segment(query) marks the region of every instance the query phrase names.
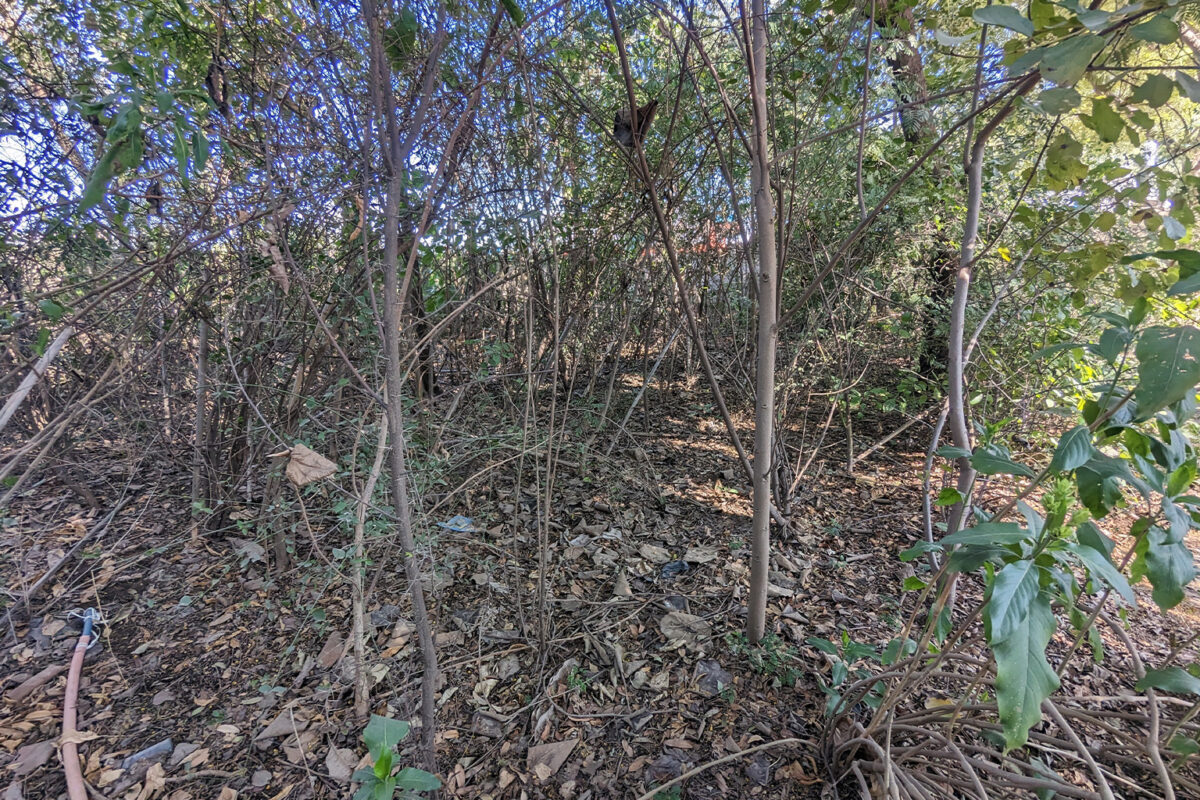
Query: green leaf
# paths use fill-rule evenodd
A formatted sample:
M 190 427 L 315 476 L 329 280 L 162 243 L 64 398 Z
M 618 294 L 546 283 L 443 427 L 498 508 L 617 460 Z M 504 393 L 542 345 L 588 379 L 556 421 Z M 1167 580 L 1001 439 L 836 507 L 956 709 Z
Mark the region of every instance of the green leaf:
M 903 583 L 903 591 L 919 591 L 924 589 L 928 584 L 920 578 L 916 576 L 908 576 Z
M 501 4 L 511 19 L 514 25 L 519 27 L 524 24 L 526 17 L 524 12 L 515 0 L 501 0 Z
M 1009 451 L 1002 446 L 993 444 L 978 449 L 970 458 L 971 464 L 981 475 L 1010 474 L 1028 477 L 1034 477 L 1035 473 L 1028 467 L 1012 460 Z
M 1167 296 L 1176 296 L 1186 294 L 1190 294 L 1200 290 L 1200 271 L 1186 278 L 1177 281 L 1168 289 Z
M 1086 10 L 1076 15 L 1081 24 L 1082 24 L 1091 31 L 1097 33 L 1101 31 L 1106 27 L 1111 16 L 1111 12 L 1100 10 Z
M 400 742 L 408 736 L 411 727 L 408 722 L 372 714 L 368 724 L 363 732 L 363 738 L 373 756 L 378 760 L 382 751 L 390 751 Z
M 175 158 L 182 186 L 186 190 L 190 184 L 188 171 L 189 161 L 189 148 L 182 121 L 177 120 L 174 129 L 173 153 Z
M 1096 352 L 1104 358 L 1110 364 L 1115 364 L 1132 339 L 1132 334 L 1127 327 L 1109 327 L 1103 331 L 1096 347 Z
M 1039 103 L 1046 112 L 1055 115 L 1068 113 L 1080 104 L 1081 98 L 1078 92 L 1072 87 L 1058 87 L 1043 91 L 1039 97 Z
M 1169 541 L 1167 533 L 1156 527 L 1152 527 L 1146 534 L 1147 547 L 1145 555 L 1145 569 L 1152 586 L 1152 599 L 1163 611 L 1177 606 L 1184 598 L 1184 588 L 1195 577 L 1192 555 L 1185 543 Z
M 44 353 L 50 341 L 50 329 L 43 327 L 38 330 L 36 340 L 32 345 L 33 352 L 40 358 Z
M 438 777 L 424 770 L 409 767 L 401 770 L 395 777 L 397 787 L 407 791 L 434 791 L 440 788 L 442 784 Z
M 1186 234 L 1186 227 L 1172 216 L 1162 216 L 1163 232 L 1171 239 L 1175 241 L 1183 238 Z
M 1066 548 L 1078 557 L 1094 578 L 1099 578 L 1105 585 L 1110 587 L 1119 594 L 1129 604 L 1136 605 L 1136 598 L 1126 578 L 1108 558 L 1101 552 L 1091 547 L 1080 544 L 1069 543 Z
M 1001 5 L 994 5 L 977 9 L 972 13 L 975 20 L 984 24 L 1000 26 L 1027 36 L 1032 36 L 1034 32 L 1034 24 L 1015 7 Z
M 1145 329 L 1139 337 L 1135 350 L 1139 363 L 1139 382 L 1134 394 L 1139 410 L 1139 419 L 1148 419 L 1156 412 L 1192 393 L 1200 378 L 1200 329 L 1190 326 L 1174 327 L 1156 326 Z
M 947 47 L 956 47 L 974 39 L 974 35 L 970 34 L 962 36 L 953 36 L 937 28 L 934 32 L 935 39 L 940 44 Z
M 1200 751 L 1200 743 L 1194 740 L 1181 735 L 1175 735 L 1169 744 L 1171 750 L 1184 756 L 1188 756 L 1193 755 Z
M 87 180 L 80 202 L 79 211 L 84 212 L 100 203 L 115 173 L 115 163 L 118 147 L 110 147 L 99 160 Z
M 53 322 L 59 322 L 62 318 L 70 309 L 48 298 L 40 301 L 38 305 L 39 309 Z
M 1093 522 L 1087 520 L 1076 529 L 1076 537 L 1081 545 L 1095 550 L 1103 555 L 1112 564 L 1112 553 L 1116 544 Z
M 1195 459 L 1190 459 L 1174 470 L 1168 478 L 1167 493 L 1170 497 L 1176 497 L 1189 488 L 1197 476 L 1197 467 Z
M 901 561 L 908 562 L 926 553 L 940 551 L 944 549 L 941 544 L 922 541 L 899 553 Z
M 1101 141 L 1112 143 L 1118 141 L 1121 133 L 1125 128 L 1125 123 L 1121 116 L 1115 112 L 1107 99 L 1092 99 L 1092 115 L 1080 117 L 1089 127 L 1095 130 Z
M 1063 435 L 1058 444 L 1050 465 L 1050 471 L 1066 471 L 1073 470 L 1087 463 L 1095 453 L 1095 449 L 1092 444 L 1092 434 L 1088 427 L 1080 424 Z
M 210 147 L 208 139 L 199 131 L 194 131 L 192 137 L 192 157 L 196 172 L 202 172 L 207 162 L 210 152 Z
M 1023 621 L 1007 639 L 991 642 L 997 665 L 996 689 L 1000 718 L 1003 726 L 1006 749 L 1021 747 L 1026 742 L 1029 729 L 1041 720 L 1041 704 L 1060 685 L 1057 676 L 1045 659 L 1045 649 L 1055 630 L 1055 619 L 1049 600 L 1041 593 L 1037 593 Z
M 1200 694 L 1200 678 L 1195 677 L 1180 667 L 1167 667 L 1169 668 L 1147 670 L 1144 676 L 1136 682 L 1135 687 L 1136 691 L 1144 691 L 1149 688 L 1160 689 L 1166 691 L 1183 694 Z
M 1200 103 L 1200 79 L 1195 78 L 1179 70 L 1175 75 L 1175 79 L 1184 95 L 1194 102 Z
M 936 453 L 939 457 L 951 460 L 961 458 L 969 458 L 972 454 L 969 449 L 951 446 L 943 446 L 937 449 Z
M 1131 100 L 1138 103 L 1145 102 L 1153 108 L 1159 108 L 1168 102 L 1175 88 L 1175 83 L 1166 76 L 1159 74 L 1153 74 L 1133 93 Z
M 991 594 L 984 609 L 984 617 L 990 640 L 999 641 L 1011 636 L 1022 623 L 1039 589 L 1041 570 L 1032 560 L 1023 559 L 1003 566 L 993 577 Z
M 1106 43 L 1106 38 L 1089 33 L 1069 38 L 1046 50 L 1041 60 L 1043 77 L 1061 86 L 1073 85 L 1081 78 L 1095 56 L 1102 50 Z
M 1161 44 L 1170 44 L 1178 39 L 1180 32 L 1179 26 L 1166 14 L 1159 14 L 1145 22 L 1130 28 L 1130 33 L 1133 38 L 1149 42 Z
M 964 498 L 954 487 L 945 487 L 940 491 L 938 496 L 933 503 L 938 506 L 952 506 L 957 504 L 963 502 Z
M 1031 537 L 1031 532 L 1018 523 L 1012 522 L 983 522 L 971 528 L 958 531 L 945 537 L 941 540 L 944 545 L 972 545 L 976 544 L 997 545 L 1012 545 L 1026 540 Z

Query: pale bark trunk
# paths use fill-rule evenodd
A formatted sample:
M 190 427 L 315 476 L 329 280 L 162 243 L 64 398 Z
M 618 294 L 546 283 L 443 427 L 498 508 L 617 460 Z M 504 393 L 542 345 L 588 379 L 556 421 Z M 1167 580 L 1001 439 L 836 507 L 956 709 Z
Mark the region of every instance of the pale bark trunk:
M 770 550 L 771 495 L 771 464 L 774 434 L 774 382 L 777 335 L 777 261 L 774 202 L 770 189 L 769 123 L 766 98 L 766 54 L 768 43 L 767 19 L 764 0 L 753 0 L 751 25 L 752 37 L 750 64 L 753 117 L 752 189 L 754 205 L 758 259 L 758 314 L 755 441 L 752 485 L 753 497 L 752 549 L 747 636 L 752 644 L 757 644 L 765 634 L 767 593 Z

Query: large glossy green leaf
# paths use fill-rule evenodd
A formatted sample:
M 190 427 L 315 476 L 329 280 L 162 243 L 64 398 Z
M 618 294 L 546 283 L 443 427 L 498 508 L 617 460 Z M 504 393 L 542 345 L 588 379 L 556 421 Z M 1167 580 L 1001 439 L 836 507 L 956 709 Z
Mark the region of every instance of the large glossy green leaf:
M 1175 73 L 1175 79 L 1181 90 L 1188 98 L 1194 102 L 1200 103 L 1200 79 L 1195 78 L 1181 71 Z
M 1136 598 L 1126 578 L 1111 562 L 1104 553 L 1093 548 L 1082 544 L 1067 544 L 1068 550 L 1077 556 L 1094 578 L 1098 578 L 1105 585 L 1110 587 L 1131 605 L 1136 605 Z
M 1041 60 L 1043 77 L 1053 81 L 1061 86 L 1072 85 L 1081 78 L 1093 59 L 1105 45 L 1106 41 L 1103 37 L 1089 33 L 1069 38 L 1045 50 Z
M 1172 608 L 1184 600 L 1184 588 L 1195 576 L 1192 553 L 1184 542 L 1172 541 L 1167 532 L 1153 526 L 1147 533 L 1147 544 L 1145 556 L 1145 570 L 1153 588 L 1152 599 L 1163 611 Z
M 1050 465 L 1050 471 L 1066 471 L 1073 470 L 1087 463 L 1096 452 L 1092 442 L 1092 433 L 1086 425 L 1079 425 L 1064 434 L 1058 443 Z
M 1057 676 L 1045 658 L 1045 649 L 1055 630 L 1056 622 L 1049 600 L 1043 593 L 1037 593 L 1022 622 L 1006 639 L 990 641 L 997 664 L 996 690 L 1000 717 L 1007 749 L 1019 748 L 1026 742 L 1029 729 L 1041 720 L 1041 703 L 1060 685 Z
M 383 753 L 392 751 L 396 745 L 407 737 L 410 731 L 410 726 L 408 722 L 372 714 L 368 724 L 363 732 L 363 738 L 372 754 L 377 760 L 381 758 Z
M 1004 5 L 992 5 L 977 9 L 973 13 L 974 19 L 981 23 L 1003 27 L 1028 36 L 1032 36 L 1034 32 L 1033 22 L 1015 7 Z
M 1144 691 L 1149 688 L 1153 688 L 1183 694 L 1193 694 L 1200 695 L 1200 679 L 1192 675 L 1180 667 L 1167 667 L 1169 668 L 1147 670 L 1144 676 L 1136 682 L 1135 687 L 1136 691 Z
M 434 791 L 440 788 L 442 784 L 438 777 L 424 770 L 410 767 L 401 770 L 396 776 L 396 787 L 409 791 Z
M 1180 36 L 1180 30 L 1178 24 L 1165 14 L 1159 14 L 1145 22 L 1134 26 L 1130 30 L 1131 37 L 1144 41 L 1161 44 L 1168 44 L 1174 42 Z
M 518 27 L 524 24 L 526 17 L 524 12 L 515 0 L 501 0 L 501 4 L 512 21 Z
M 1147 78 L 1145 82 L 1135 91 L 1131 98 L 1132 102 L 1143 102 L 1154 108 L 1159 108 L 1168 102 L 1175 88 L 1175 84 L 1170 78 L 1160 74 L 1154 74 Z
M 983 475 L 1009 474 L 1034 477 L 1035 473 L 1029 467 L 1013 461 L 1007 448 L 994 444 L 978 448 L 969 461 L 976 471 Z
M 1140 419 L 1147 419 L 1159 410 L 1191 393 L 1200 381 L 1200 330 L 1191 326 L 1172 327 L 1156 326 L 1144 330 L 1139 337 L 1135 350 L 1139 363 L 1139 381 L 1134 397 L 1138 404 Z
M 961 530 L 943 538 L 941 542 L 946 545 L 960 545 L 983 544 L 1005 545 L 1018 543 L 1030 537 L 1030 531 L 1013 522 L 983 522 L 969 529 Z
M 1002 640 L 1013 634 L 1023 621 L 1038 590 L 1041 570 L 1032 560 L 1024 559 L 1004 565 L 993 577 L 990 597 L 984 610 L 984 616 L 990 640 Z
M 1040 106 L 1048 113 L 1056 115 L 1065 114 L 1077 107 L 1081 101 L 1079 93 L 1072 87 L 1058 87 L 1043 91 L 1038 99 Z
M 1080 117 L 1087 126 L 1096 132 L 1101 141 L 1110 143 L 1118 141 L 1122 132 L 1125 128 L 1125 123 L 1122 117 L 1113 109 L 1111 103 L 1106 99 L 1095 97 L 1092 101 L 1092 114 Z

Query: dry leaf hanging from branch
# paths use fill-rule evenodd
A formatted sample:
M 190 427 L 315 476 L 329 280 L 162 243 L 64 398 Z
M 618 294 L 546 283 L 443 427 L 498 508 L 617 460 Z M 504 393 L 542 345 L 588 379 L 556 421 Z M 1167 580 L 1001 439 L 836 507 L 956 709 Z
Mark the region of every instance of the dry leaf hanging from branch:
M 287 478 L 298 487 L 302 487 L 308 484 L 328 477 L 336 471 L 336 464 L 303 444 L 295 444 L 290 451 L 290 457 L 286 472 Z

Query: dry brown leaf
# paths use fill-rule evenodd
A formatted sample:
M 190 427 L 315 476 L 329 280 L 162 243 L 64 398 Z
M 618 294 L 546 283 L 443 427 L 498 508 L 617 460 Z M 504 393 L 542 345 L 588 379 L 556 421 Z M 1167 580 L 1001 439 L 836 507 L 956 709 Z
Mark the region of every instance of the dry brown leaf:
M 97 787 L 104 788 L 113 784 L 125 774 L 125 769 L 108 769 L 101 773 L 97 782 Z
M 77 730 L 69 734 L 64 734 L 60 739 L 60 745 L 68 743 L 81 744 L 99 738 L 97 733 L 90 731 L 79 731 Z
M 337 631 L 333 631 L 329 636 L 324 646 L 317 657 L 317 662 L 321 668 L 328 670 L 335 666 L 342 656 L 344 642 L 341 634 Z
M 699 616 L 677 611 L 664 615 L 659 622 L 660 630 L 667 639 L 669 644 L 683 643 L 690 648 L 695 648 L 703 641 L 708 639 L 712 632 L 711 624 Z
M 527 767 L 537 775 L 540 781 L 544 781 L 557 772 L 562 766 L 578 743 L 579 739 L 571 739 L 563 741 L 547 743 L 530 747 L 527 756 Z
M 237 800 L 237 791 L 229 787 L 223 787 L 217 799 L 218 800 Z
M 56 750 L 56 746 L 54 740 L 47 740 L 33 744 L 22 746 L 18 751 L 15 758 L 8 768 L 18 777 L 24 777 L 46 763 Z
M 154 763 L 146 772 L 142 789 L 137 796 L 137 800 L 151 800 L 159 794 L 165 787 L 165 772 L 161 763 Z
M 357 763 L 358 759 L 354 752 L 348 748 L 331 748 L 328 752 L 325 759 L 325 765 L 330 777 L 339 782 L 349 782 Z
M 286 472 L 288 479 L 297 486 L 301 487 L 313 482 L 331 476 L 336 470 L 336 464 L 325 457 L 302 444 L 298 443 L 290 450 L 290 457 Z
M 197 768 L 208 762 L 210 755 L 210 748 L 198 748 L 192 752 L 182 760 L 182 764 L 192 769 Z

